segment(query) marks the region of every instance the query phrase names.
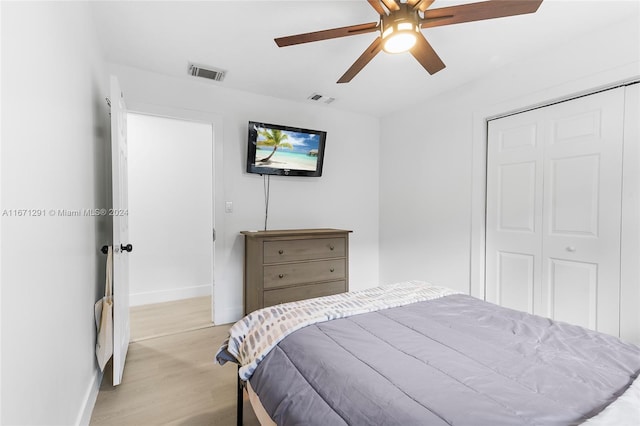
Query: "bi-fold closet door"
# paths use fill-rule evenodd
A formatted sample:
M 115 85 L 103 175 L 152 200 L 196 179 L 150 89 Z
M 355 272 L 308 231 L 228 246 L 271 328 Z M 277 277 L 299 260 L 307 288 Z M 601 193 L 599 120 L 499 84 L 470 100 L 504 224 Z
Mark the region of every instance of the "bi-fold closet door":
M 486 240 L 486 300 L 508 307 L 595 329 L 617 336 L 620 332 L 620 282 L 623 144 L 625 109 L 625 88 L 622 87 L 490 121 L 488 126 Z

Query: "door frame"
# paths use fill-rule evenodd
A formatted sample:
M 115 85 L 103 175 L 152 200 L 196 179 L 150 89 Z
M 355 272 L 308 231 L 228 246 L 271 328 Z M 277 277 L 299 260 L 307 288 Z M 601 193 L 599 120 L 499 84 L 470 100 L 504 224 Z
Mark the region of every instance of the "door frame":
M 224 210 L 220 210 L 224 204 L 216 201 L 216 195 L 224 194 L 223 179 L 223 133 L 222 128 L 223 120 L 221 115 L 203 111 L 186 109 L 129 101 L 128 108 L 129 113 L 152 116 L 211 124 L 212 128 L 212 162 L 213 172 L 211 177 L 213 190 L 212 199 L 212 221 L 213 227 L 216 231 L 216 239 L 212 243 L 213 258 L 211 263 L 212 267 L 211 300 L 211 322 L 216 325 L 215 292 L 215 282 L 221 277 L 222 261 L 219 257 L 224 253 Z

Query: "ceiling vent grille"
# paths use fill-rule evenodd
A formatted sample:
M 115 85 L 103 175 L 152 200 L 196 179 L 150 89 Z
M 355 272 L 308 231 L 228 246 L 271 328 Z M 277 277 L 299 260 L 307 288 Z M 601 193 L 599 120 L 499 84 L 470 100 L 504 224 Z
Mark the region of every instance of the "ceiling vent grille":
M 336 99 L 332 97 L 325 96 L 317 93 L 313 93 L 306 99 L 308 99 L 315 102 L 321 102 L 327 104 L 329 104 L 335 101 Z
M 226 71 L 221 69 L 205 66 L 194 64 L 189 64 L 189 71 L 190 75 L 205 78 L 216 81 L 222 81 L 225 77 Z

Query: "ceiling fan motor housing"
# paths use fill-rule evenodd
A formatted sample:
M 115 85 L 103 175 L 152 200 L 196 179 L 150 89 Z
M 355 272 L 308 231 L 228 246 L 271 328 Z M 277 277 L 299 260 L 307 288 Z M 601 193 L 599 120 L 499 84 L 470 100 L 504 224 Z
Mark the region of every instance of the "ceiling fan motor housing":
M 399 3 L 399 10 L 391 12 L 389 15 L 381 15 L 381 33 L 383 41 L 384 50 L 389 53 L 398 53 L 407 49 L 396 51 L 391 46 L 387 46 L 391 38 L 402 36 L 415 38 L 420 31 L 420 18 L 417 11 L 405 3 Z

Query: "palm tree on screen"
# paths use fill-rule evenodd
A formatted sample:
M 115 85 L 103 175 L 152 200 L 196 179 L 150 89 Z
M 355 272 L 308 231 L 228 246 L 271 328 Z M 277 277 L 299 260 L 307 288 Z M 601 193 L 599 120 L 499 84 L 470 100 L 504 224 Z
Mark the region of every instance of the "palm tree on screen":
M 284 142 L 288 137 L 288 135 L 280 130 L 276 129 L 260 129 L 258 132 L 264 139 L 257 142 L 257 146 L 273 146 L 273 150 L 270 155 L 258 161 L 263 162 L 268 162 L 275 153 L 279 147 L 288 148 L 292 149 L 294 147 L 288 142 Z

